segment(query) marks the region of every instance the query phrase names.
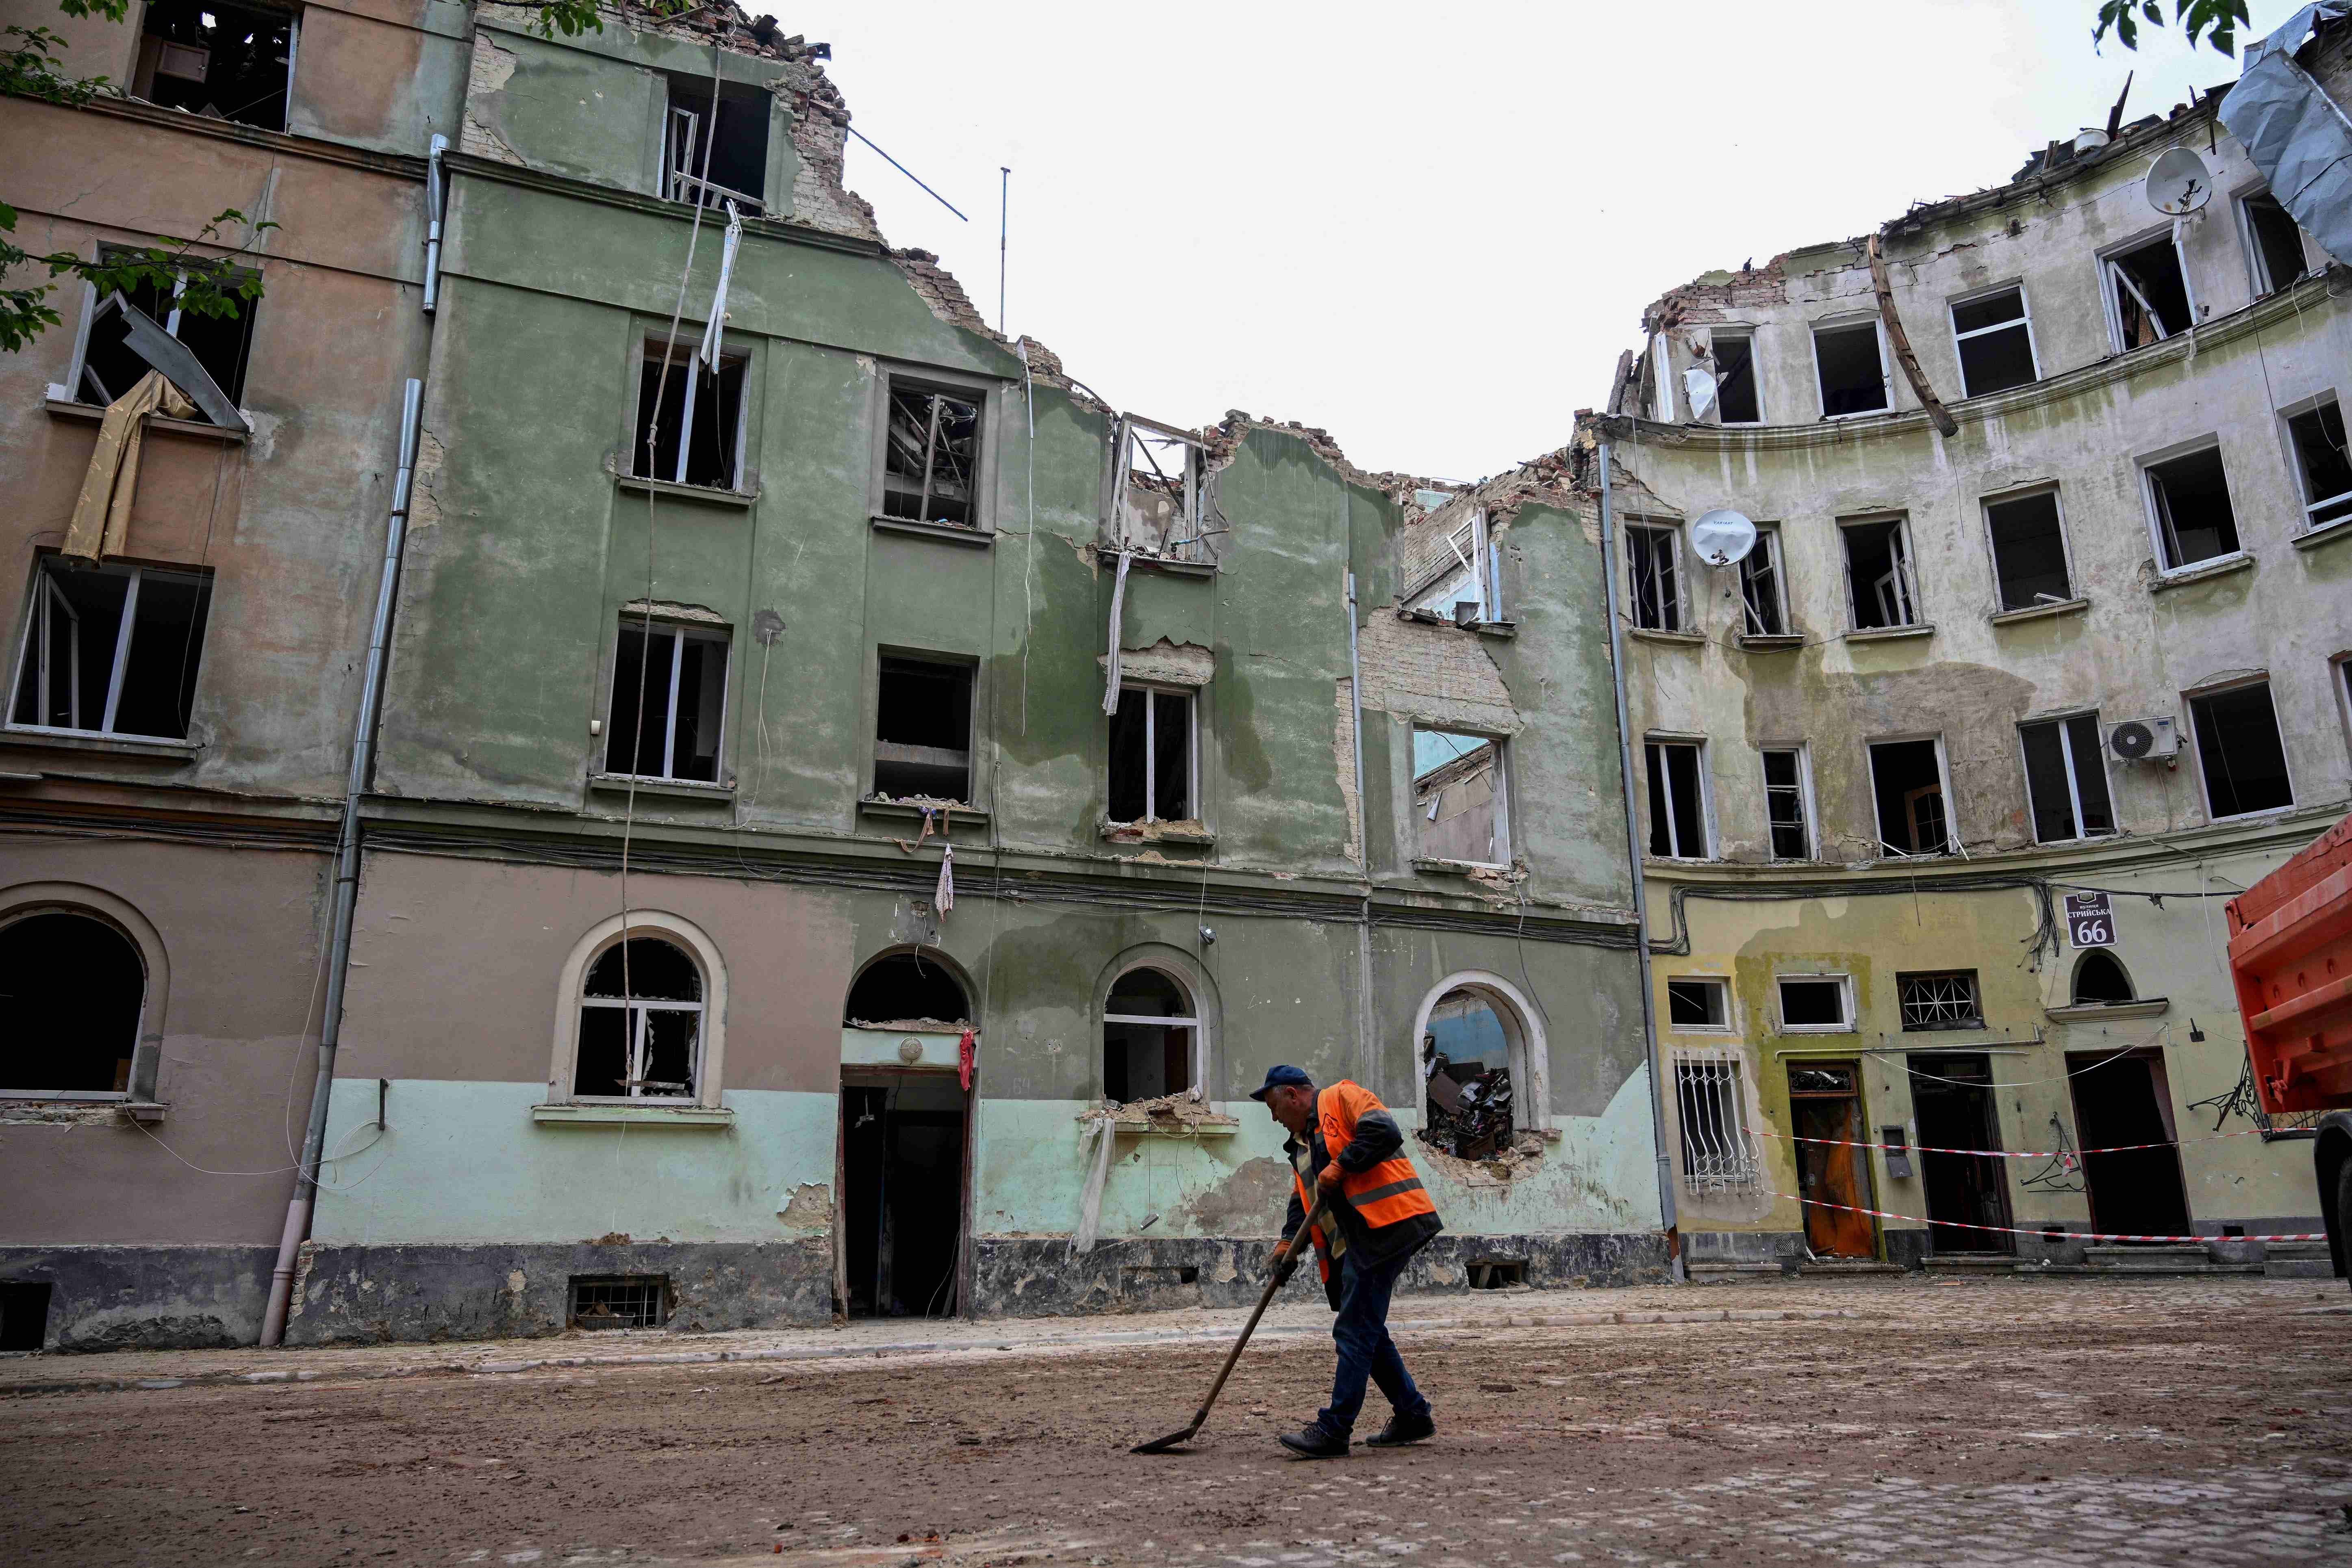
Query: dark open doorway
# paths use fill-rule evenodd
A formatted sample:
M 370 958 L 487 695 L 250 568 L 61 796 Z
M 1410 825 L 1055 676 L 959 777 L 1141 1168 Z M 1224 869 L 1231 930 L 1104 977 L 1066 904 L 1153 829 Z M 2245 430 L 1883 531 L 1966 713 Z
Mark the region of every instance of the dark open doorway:
M 1876 1256 L 1876 1231 L 1869 1208 L 1874 1207 L 1865 1150 L 1855 1146 L 1866 1139 L 1858 1064 L 1852 1061 L 1791 1063 L 1788 1075 L 1801 1194 L 1805 1200 L 1803 1220 L 1807 1247 L 1820 1258 L 1870 1258 Z
M 2016 1238 L 2005 1229 L 2011 1223 L 2002 1161 L 1991 1155 L 1927 1152 L 1933 1148 L 1996 1151 L 2001 1147 L 1989 1056 L 1954 1054 L 1912 1054 L 1908 1061 L 1932 1249 L 1937 1253 L 2014 1253 Z
M 961 1315 L 969 1100 L 951 1071 L 847 1072 L 842 1094 L 842 1310 L 846 1316 L 949 1317 Z
M 2112 1057 L 2097 1053 L 2070 1053 L 2067 1059 L 2079 1141 L 2084 1150 L 2151 1143 L 2160 1146 L 2083 1157 L 2094 1228 L 2104 1233 L 2166 1236 L 2189 1234 L 2188 1207 L 2168 1106 L 2168 1089 L 2160 1055 L 2152 1051 Z

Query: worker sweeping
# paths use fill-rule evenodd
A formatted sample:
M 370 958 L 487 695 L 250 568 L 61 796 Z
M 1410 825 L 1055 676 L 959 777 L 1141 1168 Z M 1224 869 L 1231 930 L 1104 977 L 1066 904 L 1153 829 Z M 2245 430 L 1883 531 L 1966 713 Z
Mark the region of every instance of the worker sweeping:
M 1435 1432 L 1430 1405 L 1418 1390 L 1387 1330 L 1386 1320 L 1394 1284 L 1409 1259 L 1443 1228 L 1433 1203 L 1402 1149 L 1403 1136 L 1394 1118 L 1371 1092 L 1345 1079 L 1318 1091 L 1307 1073 L 1294 1066 L 1276 1065 L 1253 1095 L 1291 1135 L 1285 1147 L 1294 1167 L 1294 1194 L 1273 1266 L 1279 1268 L 1311 1238 L 1328 1299 L 1337 1313 L 1333 1332 L 1339 1357 L 1330 1402 L 1302 1432 L 1278 1439 L 1290 1451 L 1312 1459 L 1345 1457 L 1370 1379 L 1388 1399 L 1394 1412 L 1381 1432 L 1366 1439 L 1367 1447 L 1393 1447 L 1422 1441 Z M 1298 1234 L 1314 1204 L 1309 1180 L 1327 1201 L 1331 1219 Z

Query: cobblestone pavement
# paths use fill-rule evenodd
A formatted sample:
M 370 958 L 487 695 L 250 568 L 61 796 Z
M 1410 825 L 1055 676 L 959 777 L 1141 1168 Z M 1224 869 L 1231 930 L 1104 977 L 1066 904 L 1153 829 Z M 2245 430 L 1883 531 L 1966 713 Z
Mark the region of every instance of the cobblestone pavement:
M 0 1489 L 14 1563 L 1160 1563 L 1232 1565 L 1780 1563 L 2352 1563 L 2352 1306 L 2340 1282 L 1940 1280 L 1917 1279 L 1415 1300 L 1400 1304 L 1399 1340 L 1440 1415 L 1436 1442 L 1320 1465 L 1286 1460 L 1271 1438 L 1312 1412 L 1328 1378 L 1328 1317 L 1297 1291 L 1189 1454 L 1136 1458 L 1124 1448 L 1189 1417 L 1239 1314 L 946 1325 L 862 1324 L 845 1331 L 333 1352 L 33 1357 L 0 1363 Z M 649 1363 L 633 1358 L 725 1352 L 739 1359 Z M 243 1382 L 256 1368 L 308 1381 Z

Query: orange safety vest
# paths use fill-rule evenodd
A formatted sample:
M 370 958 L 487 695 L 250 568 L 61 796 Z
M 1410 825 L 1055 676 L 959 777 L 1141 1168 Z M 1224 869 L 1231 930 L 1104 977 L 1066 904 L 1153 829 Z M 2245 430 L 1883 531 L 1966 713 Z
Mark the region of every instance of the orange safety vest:
M 1371 1230 L 1423 1215 L 1435 1215 L 1435 1207 L 1410 1160 L 1401 1152 L 1356 1173 L 1342 1170 L 1339 1201 L 1345 1201 Z M 1318 1121 L 1327 1155 L 1332 1159 L 1353 1141 L 1358 1120 L 1365 1113 L 1387 1109 L 1373 1094 L 1352 1081 L 1344 1079 L 1319 1089 L 1317 1099 Z M 1331 1247 L 1320 1223 L 1310 1228 L 1321 1278 L 1328 1282 L 1331 1276 Z M 1294 1163 L 1294 1186 L 1303 1212 L 1312 1212 L 1315 1196 Z

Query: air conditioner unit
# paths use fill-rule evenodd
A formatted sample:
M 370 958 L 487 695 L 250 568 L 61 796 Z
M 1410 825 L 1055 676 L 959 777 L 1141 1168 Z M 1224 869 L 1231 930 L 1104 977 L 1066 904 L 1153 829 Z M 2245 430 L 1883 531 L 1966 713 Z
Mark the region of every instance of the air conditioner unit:
M 2116 758 L 2126 761 L 2174 761 L 2179 750 L 2179 742 L 2175 720 L 2168 716 L 2129 719 L 2117 721 L 2107 727 L 2105 738 L 2107 749 Z

